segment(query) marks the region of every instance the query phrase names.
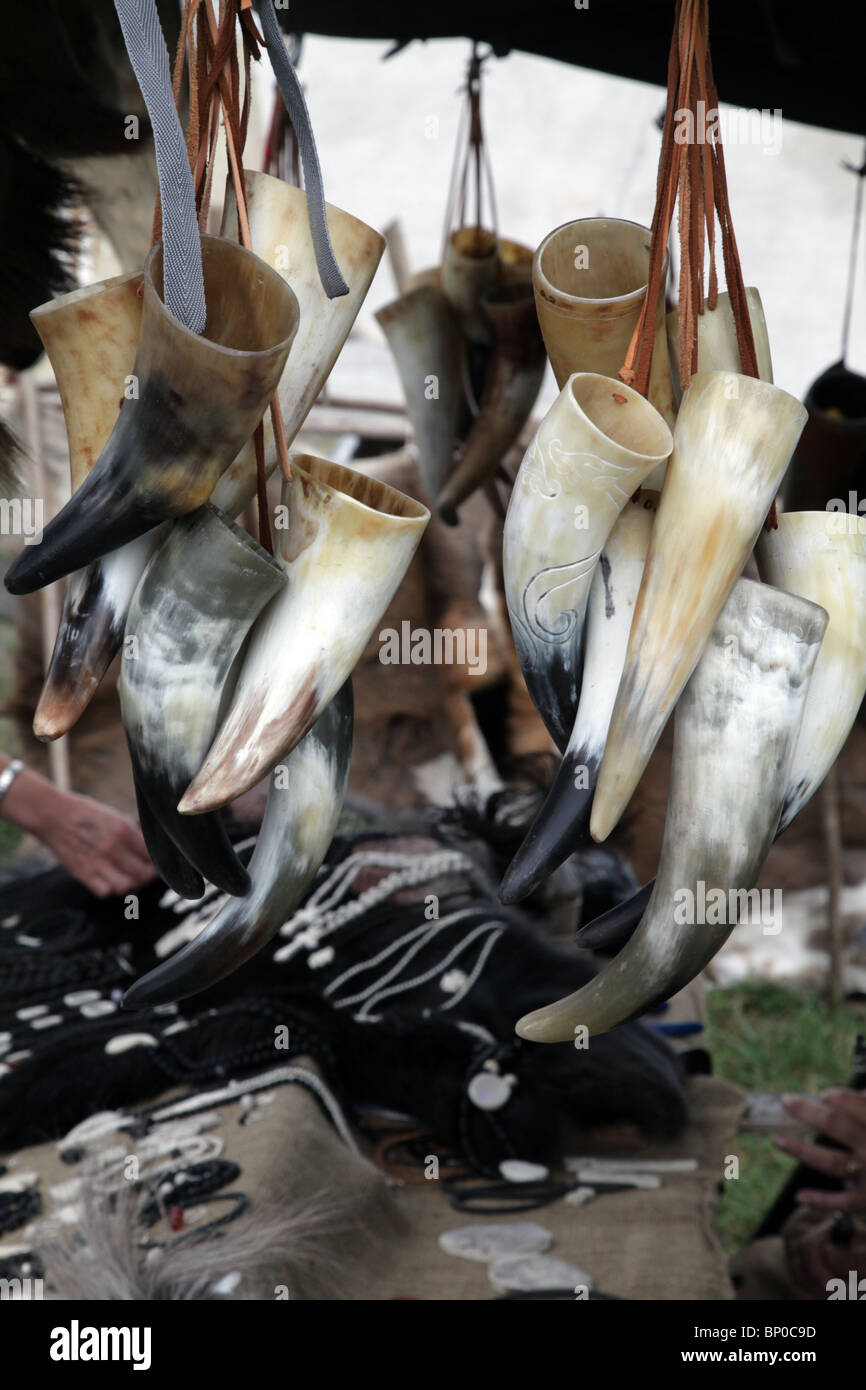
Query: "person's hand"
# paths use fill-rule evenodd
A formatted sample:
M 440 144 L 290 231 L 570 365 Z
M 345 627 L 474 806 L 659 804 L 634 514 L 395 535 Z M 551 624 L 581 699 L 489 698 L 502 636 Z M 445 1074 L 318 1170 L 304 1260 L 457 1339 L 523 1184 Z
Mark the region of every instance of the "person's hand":
M 89 797 L 60 791 L 45 779 L 26 769 L 16 778 L 2 802 L 2 815 L 38 838 L 73 876 L 99 897 L 130 892 L 152 880 L 156 873 L 139 829 L 121 813 Z
M 828 1285 L 832 1279 L 841 1279 L 847 1287 L 851 1270 L 860 1276 L 866 1273 L 866 1230 L 856 1227 L 852 1241 L 845 1245 L 836 1244 L 830 1238 L 833 1225 L 833 1216 L 827 1216 L 819 1222 L 809 1225 L 795 1221 L 784 1237 L 789 1271 L 796 1296 L 805 1300 L 827 1300 L 829 1292 Z
M 818 1099 L 802 1096 L 788 1096 L 783 1098 L 786 1109 L 806 1126 L 835 1140 L 845 1147 L 837 1149 L 784 1135 L 775 1137 L 776 1146 L 808 1166 L 831 1177 L 849 1181 L 847 1190 L 829 1192 L 805 1188 L 796 1194 L 798 1203 L 818 1209 L 847 1211 L 853 1214 L 866 1212 L 866 1093 L 845 1089 L 834 1089 L 823 1092 Z

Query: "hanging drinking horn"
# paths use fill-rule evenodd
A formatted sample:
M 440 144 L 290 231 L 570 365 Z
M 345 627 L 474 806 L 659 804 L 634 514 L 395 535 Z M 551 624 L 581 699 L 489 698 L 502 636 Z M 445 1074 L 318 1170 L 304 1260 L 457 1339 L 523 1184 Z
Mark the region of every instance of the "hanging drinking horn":
M 293 455 L 291 480 L 283 483 L 283 506 L 277 516 L 278 558 L 289 582 L 255 624 L 242 664 L 233 700 L 205 761 L 178 806 L 183 814 L 214 810 L 248 789 L 296 746 L 347 679 L 409 566 L 430 515 L 426 507 L 375 479 L 336 464 L 305 455 Z
M 614 828 L 629 801 L 672 710 L 697 663 L 714 624 L 755 543 L 806 418 L 803 406 L 794 398 L 773 385 L 735 373 L 711 372 L 696 374 L 684 396 L 675 427 L 673 449 L 656 518 L 592 808 L 591 834 L 602 842 Z
M 783 832 L 821 784 L 844 746 L 866 692 L 866 535 L 859 533 L 859 517 L 834 512 L 791 512 L 780 514 L 778 529 L 761 536 L 755 553 L 762 578 L 771 584 L 822 605 L 829 613 L 829 625 L 811 681 L 801 728 L 795 749 L 778 833 Z
M 706 308 L 696 319 L 698 354 L 696 371 L 701 372 L 718 370 L 738 373 L 741 369 L 735 324 L 729 295 L 727 291 L 719 294 L 716 309 Z M 760 379 L 773 384 L 773 368 L 765 317 L 759 291 L 755 288 L 746 288 L 745 292 L 755 344 Z M 670 350 L 673 380 L 678 384 L 679 334 L 678 310 L 674 309 L 667 314 L 667 334 Z
M 649 544 L 655 503 L 641 494 L 641 499 L 625 506 L 609 537 L 592 580 L 586 614 L 586 645 L 579 702 L 569 741 L 556 776 L 543 805 L 505 875 L 500 888 L 500 900 L 509 905 L 526 897 L 577 848 L 579 842 L 588 838 L 590 808 L 626 650 L 631 623 Z
M 116 277 L 63 296 L 34 310 L 31 316 L 52 365 L 63 409 L 69 448 L 71 484 L 74 494 L 97 460 L 116 423 L 124 393 L 131 382 L 142 318 L 141 272 Z M 125 558 L 118 576 L 92 573 L 93 566 L 69 576 L 55 646 L 34 720 L 34 733 L 41 739 L 53 739 L 68 731 L 85 708 L 118 648 L 125 619 L 125 607 L 116 608 L 117 591 L 129 569 L 123 549 L 116 556 Z M 132 544 L 149 552 L 144 540 Z
M 349 679 L 284 763 L 274 770 L 266 811 L 249 868 L 251 887 L 247 895 L 226 902 L 196 938 L 132 986 L 122 1000 L 125 1008 L 144 1008 L 179 1000 L 206 989 L 233 972 L 271 940 L 298 905 L 325 857 L 337 827 L 347 782 L 352 743 L 352 687 Z
M 331 371 L 361 308 L 385 248 L 384 238 L 364 222 L 332 204 L 326 204 L 327 225 L 335 255 L 350 292 L 329 300 L 322 286 L 311 237 L 306 192 L 266 173 L 244 170 L 244 180 L 253 252 L 288 282 L 298 301 L 299 324 L 277 392 L 287 441 L 290 447 Z M 235 517 L 256 491 L 257 467 L 253 442 L 249 440 L 220 479 L 210 500 L 230 517 Z M 228 180 L 221 235 L 237 240 L 237 204 L 232 180 Z M 269 412 L 264 419 L 264 449 L 266 473 L 272 472 L 278 459 Z
M 643 302 L 648 280 L 651 230 L 633 222 L 616 219 L 590 218 L 569 222 L 552 231 L 538 246 L 533 265 L 533 280 L 539 323 L 558 387 L 574 372 L 592 372 L 615 378 L 624 361 Z M 672 427 L 675 409 L 665 327 L 664 286 L 667 270 L 667 257 L 657 307 L 655 340 L 649 384 L 649 399 Z
M 248 535 L 208 503 L 197 512 L 175 524 L 137 589 L 129 611 L 119 692 L 123 720 L 137 786 L 162 830 L 205 878 L 229 893 L 244 893 L 249 886 L 246 871 L 237 859 L 218 813 L 199 817 L 182 817 L 175 807 L 217 732 L 228 674 L 245 638 L 262 609 L 286 583 L 281 567 Z M 159 845 L 148 843 L 152 859 L 170 886 L 181 892 L 171 875 L 171 865 L 160 862 Z
M 634 1018 L 679 991 L 709 963 L 743 914 L 776 830 L 809 683 L 827 621 L 823 608 L 764 584 L 742 579 L 733 589 L 677 707 L 669 799 L 658 879 L 640 926 L 622 951 L 586 986 L 570 996 L 522 1018 L 516 1026 L 520 1037 L 539 1042 L 573 1041 L 580 1026 L 595 1035 Z
M 617 381 L 587 371 L 571 376 L 543 421 L 524 458 L 512 492 L 504 528 L 503 563 L 505 594 L 514 640 L 527 689 L 557 746 L 563 751 L 568 744 L 578 705 L 584 615 L 595 568 L 619 513 L 650 472 L 668 458 L 672 445 L 671 432 L 650 402 Z
M 411 290 L 376 313 L 393 355 L 404 391 L 407 411 L 417 444 L 422 475 L 429 496 L 435 498 L 446 481 L 451 470 L 463 391 L 460 374 L 462 347 L 454 318 L 441 289 L 431 283 Z
M 492 347 L 479 412 L 464 445 L 461 455 L 437 499 L 437 507 L 443 520 L 452 525 L 457 523 L 457 507 L 492 475 L 523 429 L 538 395 L 546 364 L 546 355 L 538 324 L 533 295 L 530 286 L 513 283 L 488 288 L 482 296 L 482 309 L 492 328 Z
M 532 286 L 532 267 L 534 256 L 533 250 L 529 247 L 509 239 L 500 238 L 498 246 L 502 280 L 506 283 Z
M 254 429 L 278 383 L 298 322 L 298 306 L 290 287 L 259 258 L 228 241 L 204 235 L 202 245 L 208 316 L 205 334 L 198 337 L 172 316 L 162 301 L 162 242 L 153 247 L 144 268 L 144 298 L 140 339 L 134 367 L 139 396 L 126 400 L 104 450 L 82 485 L 45 530 L 42 542 L 19 555 L 6 576 L 6 588 L 17 595 L 44 586 L 152 529 L 162 521 L 191 512 L 208 499 L 218 479 Z
M 483 345 L 490 342 L 491 327 L 481 308 L 482 293 L 500 276 L 499 244 L 494 233 L 476 226 L 464 226 L 450 235 L 444 252 L 441 273 L 441 288 L 466 338 L 472 343 Z
M 830 620 L 812 675 L 788 777 L 777 835 L 784 831 L 822 783 L 846 741 L 866 691 L 866 538 L 857 531 L 857 518 L 825 512 L 789 513 L 779 515 L 777 530 L 760 535 L 756 551 L 761 577 L 768 583 L 816 603 L 827 611 Z M 631 935 L 642 916 L 653 887 L 652 881 L 631 898 L 611 909 L 578 932 L 578 941 L 585 948 L 619 949 Z
M 126 387 L 130 384 L 142 320 L 141 271 L 112 278 L 71 292 L 34 309 L 30 315 L 52 366 L 63 410 L 68 443 L 72 492 L 78 489 L 97 460 L 116 423 Z
M 202 897 L 205 891 L 205 882 L 202 876 L 187 859 L 165 832 L 147 801 L 133 771 L 133 777 L 139 825 L 153 863 L 157 866 L 164 881 L 181 898 L 195 899 Z
M 47 674 L 33 720 L 33 732 L 43 742 L 55 739 L 70 731 L 86 708 L 120 648 L 132 597 L 151 557 L 165 539 L 168 526 L 164 524 L 90 564 L 68 577 L 61 619 Z

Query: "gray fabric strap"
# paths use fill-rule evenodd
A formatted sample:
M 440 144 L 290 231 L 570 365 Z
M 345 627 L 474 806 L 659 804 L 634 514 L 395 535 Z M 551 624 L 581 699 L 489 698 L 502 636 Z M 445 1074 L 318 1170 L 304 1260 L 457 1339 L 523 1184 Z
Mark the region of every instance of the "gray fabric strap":
M 338 267 L 328 232 L 322 176 L 309 114 L 302 89 L 286 50 L 271 0 L 254 0 L 276 80 L 285 105 L 296 133 L 304 175 L 310 227 L 318 270 L 323 289 L 329 299 L 348 294 L 349 289 Z
M 206 323 L 206 314 L 201 245 L 196 211 L 194 185 L 187 151 L 173 97 L 169 58 L 156 7 L 156 0 L 114 0 L 126 47 L 152 125 L 162 207 L 164 302 L 174 316 L 194 333 L 202 333 Z

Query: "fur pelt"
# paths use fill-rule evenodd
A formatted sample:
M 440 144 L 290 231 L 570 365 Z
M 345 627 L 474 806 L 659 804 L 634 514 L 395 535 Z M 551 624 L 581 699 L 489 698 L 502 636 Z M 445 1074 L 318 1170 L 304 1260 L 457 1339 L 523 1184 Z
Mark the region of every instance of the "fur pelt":
M 161 1245 L 148 1236 L 140 1216 L 148 1196 L 128 1185 L 109 1200 L 85 1180 L 82 1195 L 82 1220 L 76 1232 L 46 1222 L 33 1246 L 46 1271 L 47 1297 L 65 1301 L 206 1301 L 227 1298 L 243 1301 L 276 1298 L 334 1300 L 357 1296 L 365 1267 L 401 1220 L 385 1188 L 364 1207 L 365 1224 L 361 1227 L 352 1189 L 318 1186 L 319 1179 L 311 1174 L 310 1191 L 282 1203 L 253 1203 L 242 1217 L 211 1234 L 203 1231 L 200 1238 L 177 1237 Z M 269 1270 L 280 1280 L 269 1288 L 264 1282 Z

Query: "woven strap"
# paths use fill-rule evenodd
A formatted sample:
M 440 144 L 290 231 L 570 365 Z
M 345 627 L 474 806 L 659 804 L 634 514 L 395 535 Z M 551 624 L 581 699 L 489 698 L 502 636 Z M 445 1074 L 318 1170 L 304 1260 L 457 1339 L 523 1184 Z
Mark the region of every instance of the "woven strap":
M 310 227 L 318 270 L 324 291 L 329 299 L 348 294 L 349 289 L 338 267 L 328 231 L 323 183 L 310 117 L 302 89 L 285 47 L 271 0 L 254 0 L 278 87 L 296 133 L 304 175 Z
M 195 333 L 204 332 L 206 317 L 202 257 L 193 179 L 188 155 L 173 96 L 168 53 L 158 17 L 155 0 L 114 0 L 126 47 L 152 125 L 162 206 L 164 301 L 168 309 L 178 320 Z

